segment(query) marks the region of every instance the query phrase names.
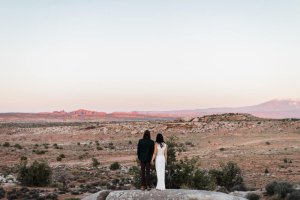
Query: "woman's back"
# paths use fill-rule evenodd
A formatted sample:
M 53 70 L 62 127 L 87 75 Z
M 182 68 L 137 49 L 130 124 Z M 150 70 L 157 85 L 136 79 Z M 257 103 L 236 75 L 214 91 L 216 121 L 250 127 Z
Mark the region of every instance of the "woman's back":
M 168 146 L 164 143 L 160 143 L 162 144 L 157 143 L 156 145 L 157 147 L 157 152 L 155 162 L 156 162 L 155 166 L 156 165 L 157 180 L 157 189 L 164 190 L 165 188 L 165 163 L 166 165 L 165 151 L 167 147 Z
M 164 143 L 162 143 L 162 145 L 157 143 L 157 156 L 164 156 L 164 152 L 166 148 L 166 144 Z

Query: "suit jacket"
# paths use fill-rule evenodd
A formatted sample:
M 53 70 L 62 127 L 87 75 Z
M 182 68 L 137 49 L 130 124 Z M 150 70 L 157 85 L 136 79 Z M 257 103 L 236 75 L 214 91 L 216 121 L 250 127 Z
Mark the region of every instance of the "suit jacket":
M 137 153 L 139 161 L 144 163 L 151 162 L 152 157 L 154 150 L 154 141 L 150 139 L 146 139 L 140 139 L 138 143 Z

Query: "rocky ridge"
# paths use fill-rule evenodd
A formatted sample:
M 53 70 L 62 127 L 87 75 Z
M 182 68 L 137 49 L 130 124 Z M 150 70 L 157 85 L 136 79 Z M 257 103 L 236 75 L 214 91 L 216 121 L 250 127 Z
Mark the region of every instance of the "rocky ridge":
M 219 192 L 206 191 L 202 190 L 196 190 L 174 189 L 170 189 L 163 191 L 153 189 L 150 191 L 133 190 L 109 191 L 102 191 L 84 198 L 82 200 L 129 200 L 127 199 L 136 200 L 162 200 L 166 199 L 171 200 L 192 200 L 190 199 L 197 200 L 247 200 L 244 198 L 231 195 Z

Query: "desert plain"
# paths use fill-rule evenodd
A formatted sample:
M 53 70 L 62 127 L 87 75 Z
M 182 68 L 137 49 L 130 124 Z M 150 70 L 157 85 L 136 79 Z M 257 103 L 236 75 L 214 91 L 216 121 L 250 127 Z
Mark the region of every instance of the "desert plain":
M 292 119 L 268 119 L 258 118 L 248 114 L 222 114 L 184 119 L 139 121 L 89 122 L 13 123 L 0 123 L 0 174 L 14 174 L 22 156 L 27 158 L 29 164 L 36 160 L 46 160 L 54 172 L 63 169 L 70 191 L 69 193 L 59 193 L 59 199 L 64 199 L 68 197 L 75 197 L 80 198 L 95 192 L 101 188 L 120 187 L 131 189 L 132 177 L 128 172 L 131 166 L 136 166 L 136 149 L 138 141 L 146 129 L 150 130 L 152 139 L 155 139 L 156 133 L 162 133 L 167 140 L 174 136 L 178 144 L 182 147 L 183 151 L 178 154 L 178 158 L 198 156 L 201 168 L 210 169 L 219 167 L 222 162 L 235 161 L 241 169 L 247 187 L 253 189 L 263 189 L 267 183 L 274 181 L 287 181 L 294 184 L 299 184 L 300 176 L 300 120 Z M 122 166 L 119 170 L 110 170 L 110 164 L 117 162 Z M 92 158 L 96 158 L 100 163 L 97 170 L 92 165 Z M 19 187 L 18 184 L 7 184 L 3 186 L 9 189 Z M 47 190 L 51 191 L 55 190 L 55 186 L 50 186 Z M 10 144 L 8 148 L 4 146 L 5 142 Z M 57 158 L 62 155 L 64 155 L 59 162 Z

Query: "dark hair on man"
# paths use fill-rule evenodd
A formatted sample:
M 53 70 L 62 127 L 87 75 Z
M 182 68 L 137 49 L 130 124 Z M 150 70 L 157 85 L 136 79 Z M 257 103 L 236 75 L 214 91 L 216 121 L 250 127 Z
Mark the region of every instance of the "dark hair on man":
M 156 141 L 161 147 L 162 149 L 164 142 L 165 144 L 163 136 L 161 133 L 158 133 L 156 137 Z
M 143 137 L 143 139 L 151 139 L 150 132 L 149 130 L 145 130 Z

